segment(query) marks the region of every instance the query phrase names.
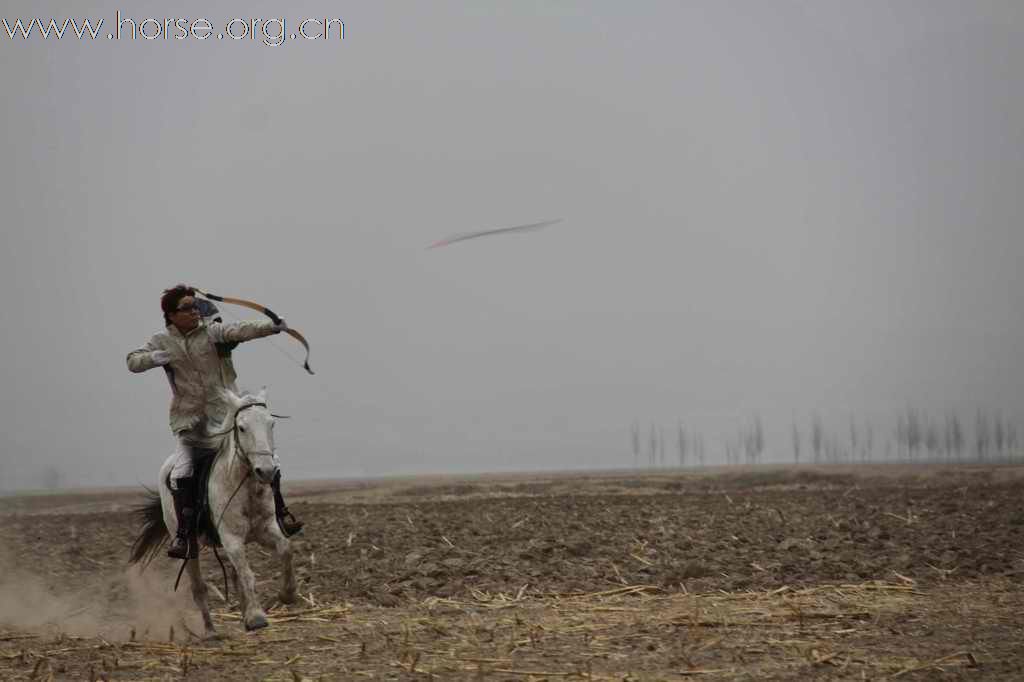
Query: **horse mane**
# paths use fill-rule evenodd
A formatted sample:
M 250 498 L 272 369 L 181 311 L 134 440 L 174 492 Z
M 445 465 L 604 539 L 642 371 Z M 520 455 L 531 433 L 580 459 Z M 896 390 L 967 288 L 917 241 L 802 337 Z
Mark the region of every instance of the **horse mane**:
M 227 435 L 233 430 L 234 420 L 237 410 L 232 406 L 225 414 L 222 420 L 218 424 L 209 424 L 209 433 L 214 434 L 220 434 L 218 437 L 222 438 Z
M 229 408 L 220 422 L 215 425 L 210 423 L 208 426 L 208 433 L 215 435 L 213 441 L 218 452 L 222 450 L 230 443 L 234 436 L 233 433 L 235 425 L 235 420 L 238 410 L 233 404 L 229 404 Z M 260 403 L 258 396 L 250 393 L 244 393 L 238 396 L 242 403 L 241 407 Z
M 229 404 L 229 408 L 220 422 L 215 425 L 211 424 L 211 433 L 221 433 L 232 430 L 234 425 L 234 419 L 238 410 L 234 405 Z M 237 395 L 244 405 L 259 403 L 257 395 L 247 392 L 243 392 Z

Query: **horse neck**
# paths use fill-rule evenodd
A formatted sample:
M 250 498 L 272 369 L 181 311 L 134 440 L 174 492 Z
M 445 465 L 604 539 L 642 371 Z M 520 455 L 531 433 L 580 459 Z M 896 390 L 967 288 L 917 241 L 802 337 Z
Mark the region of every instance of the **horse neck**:
M 217 456 L 222 465 L 228 483 L 233 486 L 238 484 L 249 472 L 246 464 L 238 449 L 234 430 L 232 429 L 225 434 L 221 443 Z

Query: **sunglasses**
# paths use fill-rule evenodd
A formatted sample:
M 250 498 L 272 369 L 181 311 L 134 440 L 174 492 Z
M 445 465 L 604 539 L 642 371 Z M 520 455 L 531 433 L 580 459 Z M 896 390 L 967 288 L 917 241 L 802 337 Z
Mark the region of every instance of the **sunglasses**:
M 194 304 L 186 304 L 176 308 L 176 312 L 193 312 L 198 310 L 198 307 Z

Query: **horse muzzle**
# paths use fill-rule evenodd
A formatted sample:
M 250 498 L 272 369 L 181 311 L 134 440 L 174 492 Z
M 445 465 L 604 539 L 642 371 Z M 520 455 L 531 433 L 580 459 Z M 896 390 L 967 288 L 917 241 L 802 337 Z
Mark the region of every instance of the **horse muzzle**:
M 273 463 L 272 458 L 259 458 L 266 459 L 266 463 L 262 462 L 253 462 L 251 467 L 253 474 L 260 483 L 267 484 L 271 484 L 279 471 L 279 466 Z

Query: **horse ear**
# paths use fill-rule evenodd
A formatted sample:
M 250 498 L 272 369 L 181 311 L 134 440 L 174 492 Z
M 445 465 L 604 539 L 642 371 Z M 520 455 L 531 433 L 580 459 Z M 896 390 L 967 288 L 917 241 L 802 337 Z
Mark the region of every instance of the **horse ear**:
M 260 391 L 257 397 L 258 402 L 265 403 L 267 402 L 267 395 L 268 391 L 266 386 L 263 386 Z

